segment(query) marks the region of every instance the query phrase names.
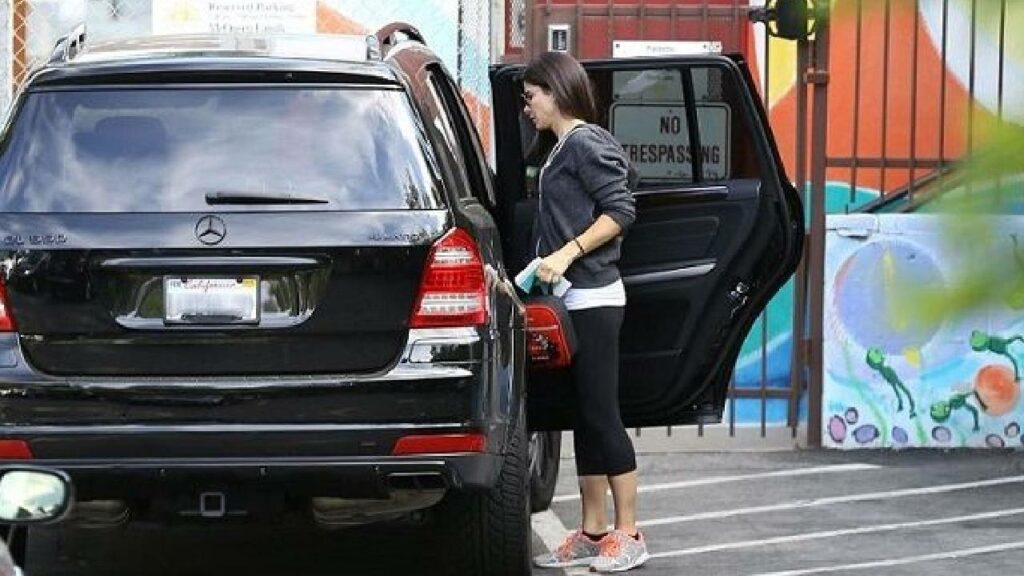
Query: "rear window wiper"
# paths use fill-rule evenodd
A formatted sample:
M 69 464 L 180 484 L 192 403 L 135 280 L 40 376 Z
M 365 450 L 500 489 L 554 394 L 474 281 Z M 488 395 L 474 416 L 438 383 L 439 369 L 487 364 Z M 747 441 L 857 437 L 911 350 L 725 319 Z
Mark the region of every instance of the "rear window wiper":
M 219 191 L 215 192 L 206 192 L 205 197 L 206 203 L 211 205 L 228 204 L 325 204 L 331 201 L 326 198 L 312 196 L 296 195 L 283 193 L 241 192 L 229 191 Z

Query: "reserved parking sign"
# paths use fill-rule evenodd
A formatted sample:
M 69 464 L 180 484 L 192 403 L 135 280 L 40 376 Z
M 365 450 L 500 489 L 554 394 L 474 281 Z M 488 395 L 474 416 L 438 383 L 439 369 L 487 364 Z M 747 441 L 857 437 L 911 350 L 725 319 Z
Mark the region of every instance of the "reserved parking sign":
M 152 30 L 154 34 L 211 33 L 288 33 L 307 34 L 316 32 L 316 0 L 263 0 L 258 2 L 231 0 L 152 0 Z

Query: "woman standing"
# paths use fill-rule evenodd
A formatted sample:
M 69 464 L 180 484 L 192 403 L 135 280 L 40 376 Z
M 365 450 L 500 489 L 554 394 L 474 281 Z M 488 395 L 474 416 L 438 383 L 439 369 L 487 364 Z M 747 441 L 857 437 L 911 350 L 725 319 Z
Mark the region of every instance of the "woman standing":
M 629 164 L 620 145 L 610 133 L 594 124 L 595 106 L 589 78 L 580 64 L 566 53 L 548 52 L 533 60 L 523 73 L 525 112 L 539 132 L 550 131 L 558 139 L 541 169 L 539 183 L 540 196 L 532 243 L 542 260 L 537 273 L 542 282 L 556 283 L 564 276 L 573 285 L 563 297 L 577 335 L 578 345 L 571 370 L 576 399 L 574 442 L 582 505 L 582 526 L 567 536 L 559 549 L 534 559 L 541 568 L 586 565 L 599 572 L 624 571 L 641 565 L 649 558 L 644 539 L 636 527 L 635 512 L 637 481 L 634 449 L 621 420 L 618 399 L 619 338 L 625 304 L 625 291 L 617 266 L 623 234 L 635 218 L 634 200 L 627 186 Z M 607 533 L 606 494 L 610 484 L 614 506 L 614 530 Z

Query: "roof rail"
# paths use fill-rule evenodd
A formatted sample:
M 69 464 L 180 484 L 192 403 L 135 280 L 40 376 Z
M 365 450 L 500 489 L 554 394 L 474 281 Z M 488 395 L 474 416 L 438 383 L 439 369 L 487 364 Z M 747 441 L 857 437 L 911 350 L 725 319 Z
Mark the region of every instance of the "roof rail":
M 390 48 L 404 40 L 410 40 L 418 42 L 425 45 L 426 43 L 422 35 L 417 28 L 405 22 L 394 22 L 379 29 L 374 35 L 380 43 L 383 55 L 386 55 Z
M 86 28 L 84 23 L 80 23 L 68 34 L 61 37 L 56 42 L 48 62 L 50 64 L 55 64 L 66 63 L 75 57 L 84 47 L 86 39 Z
M 381 45 L 376 35 L 367 35 L 365 39 L 367 51 L 366 55 L 368 60 L 381 60 L 382 56 Z

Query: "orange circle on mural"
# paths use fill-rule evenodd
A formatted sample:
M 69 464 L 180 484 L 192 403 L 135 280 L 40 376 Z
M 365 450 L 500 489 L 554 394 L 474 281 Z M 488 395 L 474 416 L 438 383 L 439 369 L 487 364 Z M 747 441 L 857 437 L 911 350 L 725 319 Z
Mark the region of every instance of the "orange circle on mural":
M 995 416 L 1006 414 L 1016 406 L 1019 396 L 1019 388 L 1014 378 L 1014 370 L 1002 365 L 987 365 L 980 369 L 976 375 L 974 388 L 985 407 L 985 413 Z

